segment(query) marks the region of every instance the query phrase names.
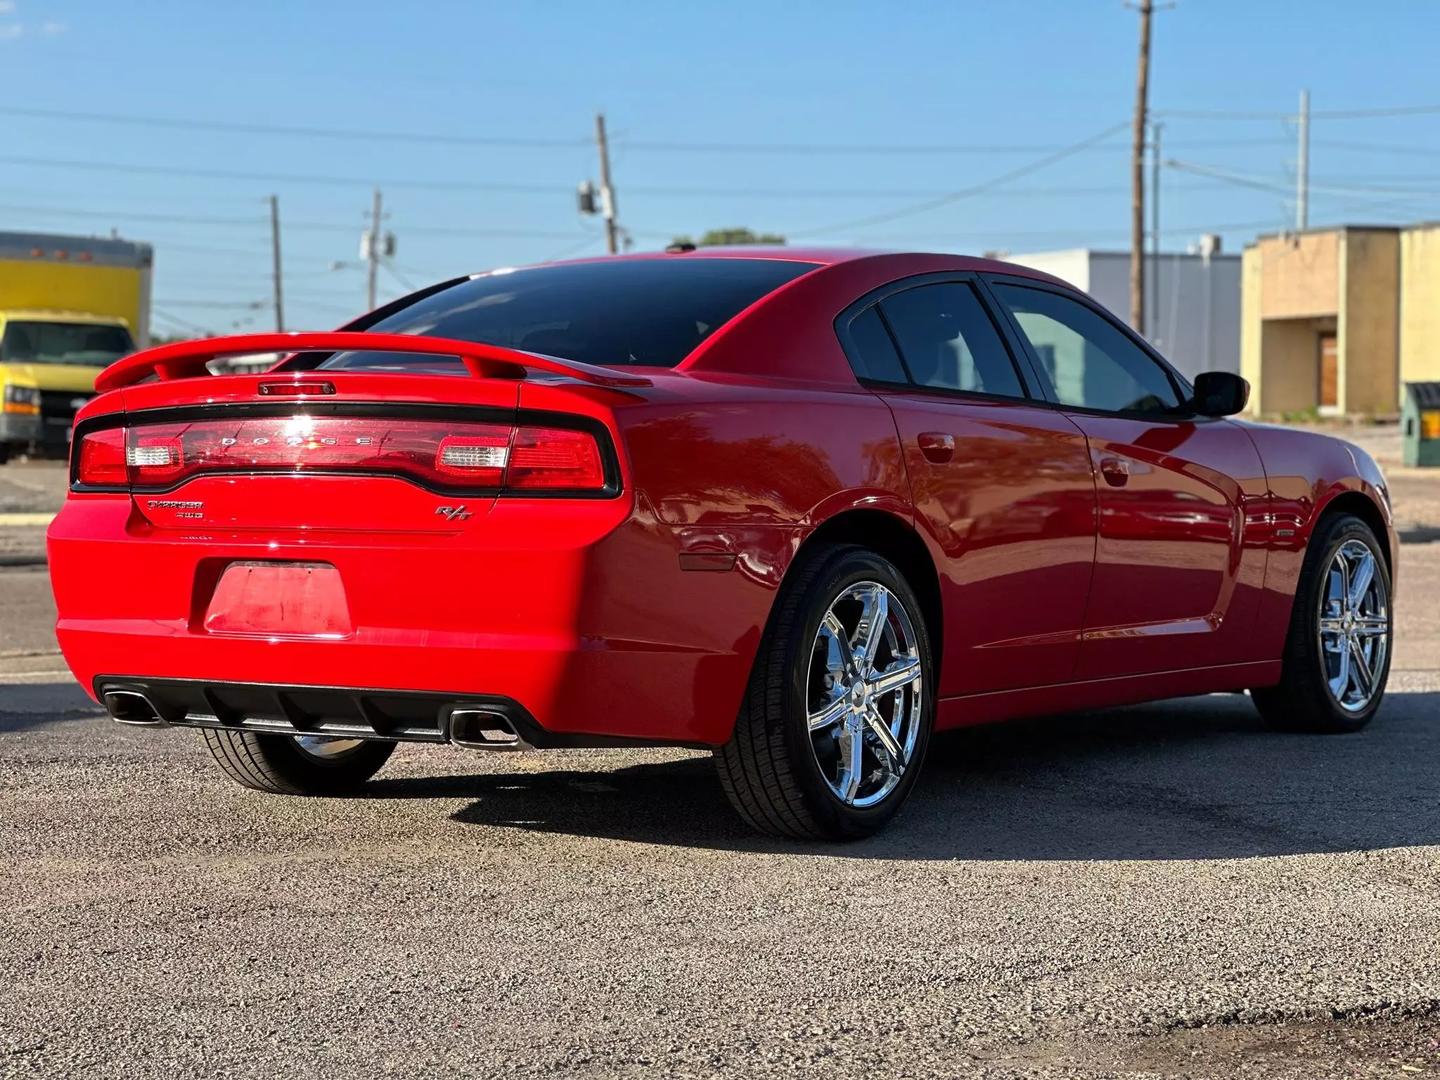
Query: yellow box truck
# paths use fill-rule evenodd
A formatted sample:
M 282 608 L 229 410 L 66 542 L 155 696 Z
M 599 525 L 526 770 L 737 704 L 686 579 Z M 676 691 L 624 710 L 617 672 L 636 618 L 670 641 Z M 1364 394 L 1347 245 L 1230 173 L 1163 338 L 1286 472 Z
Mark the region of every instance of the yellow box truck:
M 153 251 L 150 245 L 117 239 L 0 231 L 0 462 L 23 450 L 63 451 L 68 443 L 74 414 L 94 394 L 93 383 L 98 372 L 116 359 L 148 344 L 150 298 Z

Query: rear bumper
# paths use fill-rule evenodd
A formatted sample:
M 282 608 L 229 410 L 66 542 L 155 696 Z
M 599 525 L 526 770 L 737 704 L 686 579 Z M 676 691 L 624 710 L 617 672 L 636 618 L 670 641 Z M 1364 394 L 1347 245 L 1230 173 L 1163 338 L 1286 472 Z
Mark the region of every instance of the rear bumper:
M 77 679 L 95 695 L 103 681 L 216 687 L 221 708 L 181 710 L 225 722 L 225 695 L 251 701 L 244 687 L 341 688 L 342 695 L 398 694 L 450 703 L 479 700 L 511 703 L 521 737 L 533 745 L 590 745 L 607 741 L 716 745 L 728 740 L 780 573 L 757 574 L 742 561 L 723 573 L 681 569 L 682 532 L 636 516 L 620 501 L 585 504 L 507 502 L 452 535 L 262 533 L 196 534 L 150 526 L 121 496 L 72 496 L 50 527 L 49 551 L 60 647 Z M 244 635 L 206 631 L 206 612 L 219 572 L 234 561 L 318 561 L 335 566 L 347 590 L 353 629 L 345 636 Z M 773 543 L 778 553 L 790 550 L 789 530 Z M 266 715 L 282 720 L 286 709 L 276 702 Z M 302 720 L 316 712 L 303 706 L 295 712 Z M 446 738 L 437 721 L 432 742 Z
M 42 441 L 42 422 L 39 416 L 0 412 L 0 443 L 13 444 L 28 444 Z
M 276 734 L 440 743 L 508 749 L 628 745 L 629 739 L 547 732 L 519 702 L 503 697 L 452 692 L 383 690 L 317 686 L 286 686 L 100 676 L 93 687 L 94 694 L 121 723 L 143 726 L 167 725 Z M 483 724 L 515 735 L 515 743 L 476 740 L 475 730 Z

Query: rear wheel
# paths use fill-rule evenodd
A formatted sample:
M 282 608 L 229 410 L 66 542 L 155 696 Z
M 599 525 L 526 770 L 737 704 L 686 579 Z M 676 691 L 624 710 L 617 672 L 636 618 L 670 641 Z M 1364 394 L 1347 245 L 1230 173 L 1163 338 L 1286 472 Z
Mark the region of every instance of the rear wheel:
M 205 729 L 202 733 L 207 746 L 222 772 L 243 786 L 266 792 L 297 795 L 338 795 L 356 792 L 384 765 L 394 750 L 394 742 L 332 738 L 319 736 L 292 736 L 242 731 Z
M 1280 730 L 1337 733 L 1357 731 L 1370 722 L 1380 705 L 1388 678 L 1393 630 L 1390 607 L 1391 583 L 1380 544 L 1371 529 L 1357 517 L 1340 513 L 1321 522 L 1312 538 L 1297 591 L 1284 654 L 1282 681 L 1278 686 L 1252 690 L 1251 695 L 1265 722 Z
M 852 839 L 875 833 L 891 819 L 911 792 L 923 760 L 933 722 L 933 669 L 929 639 L 917 597 L 893 564 L 857 546 L 835 546 L 813 552 L 790 572 L 762 641 L 732 740 L 715 753 L 722 787 L 742 818 L 762 832 L 800 838 Z

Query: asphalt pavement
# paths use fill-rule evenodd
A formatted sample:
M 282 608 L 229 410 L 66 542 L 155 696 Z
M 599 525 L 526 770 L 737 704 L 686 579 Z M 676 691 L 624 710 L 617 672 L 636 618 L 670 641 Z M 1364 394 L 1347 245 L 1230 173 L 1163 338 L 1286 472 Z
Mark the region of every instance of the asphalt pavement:
M 845 847 L 798 845 L 753 837 L 731 816 L 706 755 L 679 751 L 563 751 L 510 756 L 402 746 L 362 800 L 296 799 L 250 793 L 219 776 L 194 731 L 125 729 L 108 722 L 66 674 L 49 635 L 52 613 L 44 564 L 0 566 L 0 1075 L 31 1077 L 643 1075 L 688 1076 L 1408 1076 L 1440 1071 L 1440 542 L 1403 545 L 1395 666 L 1386 707 L 1368 731 L 1351 737 L 1280 736 L 1262 729 L 1245 696 L 1228 695 L 1007 725 L 938 737 L 912 805 L 882 837 Z M 1440 495 L 1440 475 L 1407 481 Z M 37 513 L 33 499 L 0 513 Z

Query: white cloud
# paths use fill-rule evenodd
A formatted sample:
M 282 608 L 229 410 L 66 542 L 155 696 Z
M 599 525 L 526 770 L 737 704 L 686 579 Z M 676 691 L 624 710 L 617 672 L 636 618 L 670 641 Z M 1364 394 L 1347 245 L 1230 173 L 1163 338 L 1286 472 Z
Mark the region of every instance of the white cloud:
M 44 36 L 57 36 L 66 32 L 68 28 L 67 24 L 60 21 L 50 20 L 41 24 L 40 29 L 40 33 Z
M 23 25 L 18 23 L 12 23 L 0 24 L 0 40 L 13 40 L 22 36 L 23 32 Z

